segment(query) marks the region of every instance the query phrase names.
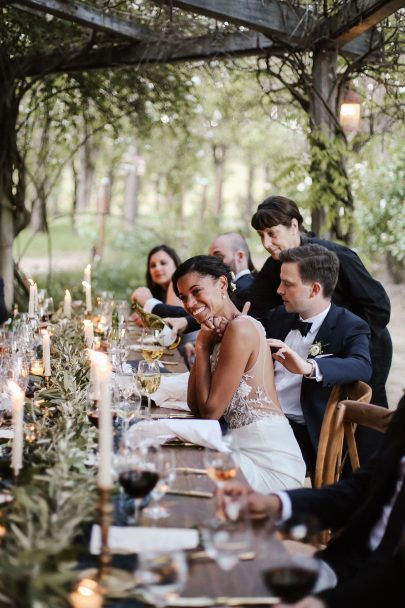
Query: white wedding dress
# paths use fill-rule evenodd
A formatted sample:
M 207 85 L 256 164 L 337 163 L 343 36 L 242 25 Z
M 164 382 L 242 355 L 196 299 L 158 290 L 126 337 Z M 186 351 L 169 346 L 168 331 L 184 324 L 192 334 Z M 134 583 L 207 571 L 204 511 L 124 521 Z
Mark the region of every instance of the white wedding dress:
M 225 410 L 223 416 L 232 434 L 232 443 L 235 459 L 249 484 L 254 490 L 267 494 L 273 491 L 289 489 L 302 486 L 305 478 L 306 467 L 297 442 L 288 420 L 268 396 L 265 389 L 265 374 L 267 358 L 271 356 L 263 326 L 254 318 L 242 315 L 252 323 L 252 329 L 257 332 L 260 345 L 258 356 L 253 366 L 244 373 L 237 389 L 230 403 Z M 211 372 L 215 371 L 220 353 L 220 342 L 214 348 L 211 358 Z

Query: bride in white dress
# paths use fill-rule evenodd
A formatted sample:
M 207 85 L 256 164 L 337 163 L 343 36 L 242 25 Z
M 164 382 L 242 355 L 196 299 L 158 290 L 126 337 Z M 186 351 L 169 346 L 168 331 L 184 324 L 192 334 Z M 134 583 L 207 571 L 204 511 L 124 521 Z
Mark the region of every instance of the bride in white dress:
M 232 432 L 235 458 L 252 489 L 263 493 L 303 486 L 306 468 L 297 442 L 287 419 L 282 412 L 275 389 L 272 357 L 267 343 L 264 329 L 260 323 L 251 317 L 240 313 L 230 298 L 233 285 L 229 268 L 214 256 L 194 256 L 179 266 L 172 277 L 175 292 L 183 302 L 185 309 L 202 325 L 195 344 L 196 354 L 195 363 L 191 371 L 188 389 L 188 403 L 192 412 L 203 418 L 214 419 L 224 418 Z M 223 333 L 207 327 L 205 323 L 212 325 L 213 318 L 222 319 L 227 324 Z

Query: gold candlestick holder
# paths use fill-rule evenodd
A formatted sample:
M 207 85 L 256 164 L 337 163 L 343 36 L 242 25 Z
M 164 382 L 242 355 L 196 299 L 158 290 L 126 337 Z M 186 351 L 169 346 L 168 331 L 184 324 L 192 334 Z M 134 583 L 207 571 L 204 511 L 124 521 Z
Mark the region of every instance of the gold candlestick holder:
M 109 571 L 111 559 L 108 543 L 109 526 L 111 525 L 113 508 L 111 500 L 111 493 L 109 489 L 102 488 L 98 487 L 99 497 L 99 520 L 101 532 L 101 544 L 99 562 L 98 579 L 100 583 L 104 583 Z

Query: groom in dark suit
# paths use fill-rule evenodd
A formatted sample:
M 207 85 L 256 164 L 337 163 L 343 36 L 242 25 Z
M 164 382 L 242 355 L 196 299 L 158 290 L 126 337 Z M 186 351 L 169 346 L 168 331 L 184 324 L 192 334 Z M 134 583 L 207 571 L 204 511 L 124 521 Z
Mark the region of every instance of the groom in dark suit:
M 359 380 L 367 382 L 372 374 L 369 350 L 370 331 L 367 323 L 346 309 L 335 306 L 330 300 L 338 278 L 339 260 L 334 253 L 319 245 L 309 244 L 280 252 L 281 268 L 280 285 L 277 291 L 283 301 L 283 305 L 273 310 L 266 324 L 266 331 L 275 361 L 275 380 L 277 393 L 283 410 L 289 420 L 301 449 L 308 468 L 314 469 L 321 425 L 326 405 L 334 384 L 344 384 Z

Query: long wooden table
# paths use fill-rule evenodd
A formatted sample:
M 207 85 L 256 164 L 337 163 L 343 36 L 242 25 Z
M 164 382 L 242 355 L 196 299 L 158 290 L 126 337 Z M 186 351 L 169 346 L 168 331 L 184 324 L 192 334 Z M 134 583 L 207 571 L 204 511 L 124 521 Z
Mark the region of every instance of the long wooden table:
M 262 579 L 261 573 L 265 566 L 259 553 L 260 549 L 266 542 L 266 526 L 262 525 L 254 529 L 253 550 L 253 559 L 241 561 L 229 572 L 222 571 L 217 564 L 206 556 L 201 559 L 193 559 L 190 551 L 188 583 L 181 597 L 209 597 L 213 598 L 226 596 L 231 597 L 268 597 L 269 593 Z M 185 528 L 194 528 L 215 516 L 215 485 L 205 474 L 185 473 L 179 470 L 171 489 L 187 492 L 200 492 L 213 494 L 211 498 L 167 494 L 161 502 L 169 509 L 170 517 L 160 520 L 150 520 L 145 513 L 141 513 L 140 525 Z M 175 464 L 177 468 L 204 469 L 203 448 L 196 446 L 187 447 L 177 446 L 175 447 L 163 447 L 162 450 L 170 450 L 174 455 Z M 188 370 L 177 350 L 164 352 L 162 359 L 164 361 L 168 352 L 171 361 L 179 363 L 175 366 L 168 366 L 168 371 L 182 372 Z M 163 408 L 152 407 L 152 416 L 158 418 L 166 418 L 180 411 Z M 126 603 L 119 606 L 135 606 L 135 603 Z M 141 358 L 141 354 L 135 353 L 133 358 Z M 286 551 L 280 542 L 280 551 Z M 239 477 L 243 479 L 241 472 Z

